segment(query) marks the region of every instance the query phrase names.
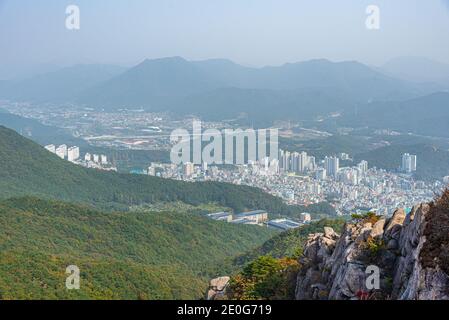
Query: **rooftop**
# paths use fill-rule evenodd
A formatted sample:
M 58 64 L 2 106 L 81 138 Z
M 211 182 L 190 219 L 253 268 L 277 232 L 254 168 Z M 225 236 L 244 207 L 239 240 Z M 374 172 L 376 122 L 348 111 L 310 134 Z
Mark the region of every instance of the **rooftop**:
M 256 210 L 252 211 L 244 212 L 237 214 L 238 217 L 240 217 L 250 216 L 255 215 L 268 213 L 264 210 Z

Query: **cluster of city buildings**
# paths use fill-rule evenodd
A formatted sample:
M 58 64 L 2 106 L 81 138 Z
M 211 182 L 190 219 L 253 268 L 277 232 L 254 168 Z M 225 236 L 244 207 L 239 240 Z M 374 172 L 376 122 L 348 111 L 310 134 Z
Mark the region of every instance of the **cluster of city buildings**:
M 305 152 L 295 152 L 291 153 L 287 151 L 280 150 L 279 155 L 279 169 L 285 171 L 290 171 L 299 173 L 314 170 L 316 166 L 315 157 L 309 155 Z
M 108 170 L 117 171 L 117 169 L 109 163 L 106 155 L 102 154 L 95 154 L 85 153 L 84 158 L 80 158 L 80 148 L 76 146 L 69 147 L 65 144 L 57 146 L 51 144 L 43 147 L 50 152 L 55 154 L 62 159 L 64 159 L 76 164 L 89 168 L 94 168 L 102 170 Z
M 277 159 L 263 159 L 242 165 L 230 166 L 218 166 L 205 163 L 198 165 L 188 162 L 178 165 L 167 163 L 152 163 L 144 172 L 152 176 L 189 181 L 218 181 L 257 187 L 269 193 L 283 198 L 286 203 L 306 206 L 312 204 L 326 201 L 332 204 L 338 214 L 350 214 L 358 211 L 375 210 L 380 213 L 389 214 L 398 207 L 410 207 L 417 203 L 432 199 L 435 191 L 439 191 L 445 184 L 449 183 L 449 177 L 445 177 L 442 182 L 437 181 L 431 182 L 416 181 L 412 174 L 418 167 L 416 155 L 406 153 L 402 155 L 400 170 L 390 171 L 373 168 L 365 161 L 342 167 L 341 163 L 351 163 L 351 156 L 344 152 L 319 159 L 304 152 L 280 151 Z M 38 119 L 46 124 L 71 129 L 74 135 L 88 141 L 92 146 L 103 147 L 152 150 L 169 150 L 172 146 L 167 134 L 178 127 L 191 127 L 192 119 L 171 119 L 168 114 L 150 113 L 139 110 L 120 110 L 114 113 L 106 113 L 96 110 L 70 105 L 63 107 L 59 105 L 47 105 L 15 104 L 6 107 L 10 112 L 26 117 Z M 81 157 L 79 147 L 73 147 L 48 145 L 46 148 L 60 157 L 83 166 L 104 169 L 115 169 L 105 156 L 92 154 Z M 203 123 L 203 129 L 220 129 L 231 125 L 225 122 Z M 377 130 L 375 135 L 399 135 L 399 133 L 388 130 Z M 306 135 L 317 134 L 308 129 Z
M 278 159 L 256 161 L 244 165 L 228 166 L 218 166 L 205 164 L 199 165 L 185 163 L 180 165 L 157 163 L 152 163 L 149 167 L 147 173 L 154 176 L 189 181 L 216 181 L 257 187 L 271 194 L 281 197 L 287 204 L 307 206 L 315 203 L 330 202 L 338 214 L 343 215 L 358 212 L 375 211 L 381 214 L 389 215 L 398 207 L 409 208 L 417 203 L 429 201 L 434 197 L 434 192 L 443 188 L 443 183 L 439 181 L 432 182 L 416 181 L 410 173 L 416 170 L 416 156 L 404 154 L 401 158 L 406 159 L 404 168 L 395 172 L 370 167 L 367 161 L 362 161 L 352 166 L 340 167 L 340 160 L 352 160 L 347 154 L 339 154 L 335 156 L 327 156 L 320 160 L 304 152 L 300 153 L 281 151 Z
M 253 211 L 244 212 L 236 214 L 232 214 L 231 212 L 223 212 L 211 213 L 206 216 L 214 220 L 237 224 L 244 224 L 264 226 L 270 227 L 282 230 L 286 230 L 296 228 L 311 221 L 311 215 L 308 213 L 301 213 L 301 222 L 299 222 L 284 218 L 275 219 L 269 220 L 269 214 L 264 210 L 255 210 Z
M 79 159 L 80 155 L 80 151 L 79 147 L 75 146 L 69 147 L 65 144 L 59 145 L 57 148 L 55 145 L 51 144 L 45 146 L 45 149 L 55 154 L 62 159 L 65 159 L 71 162 L 74 162 Z
M 99 164 L 106 165 L 108 164 L 108 160 L 106 155 L 100 154 L 102 155 L 86 153 L 84 157 L 84 160 L 87 162 L 93 162 Z

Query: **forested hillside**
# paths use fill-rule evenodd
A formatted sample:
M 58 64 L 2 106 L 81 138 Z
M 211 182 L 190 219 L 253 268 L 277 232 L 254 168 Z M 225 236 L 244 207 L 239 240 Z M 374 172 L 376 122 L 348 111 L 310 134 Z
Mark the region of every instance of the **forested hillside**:
M 40 146 L 9 129 L 0 126 L 0 199 L 4 198 L 30 195 L 39 197 L 89 203 L 101 208 L 127 209 L 131 205 L 146 203 L 180 201 L 194 205 L 213 202 L 240 211 L 247 209 L 264 209 L 274 214 L 292 215 L 300 212 L 301 208 L 292 207 L 284 204 L 281 199 L 267 194 L 256 188 L 214 182 L 192 183 L 170 180 L 147 176 L 115 173 L 83 168 L 63 160 L 52 154 Z
M 290 300 L 294 299 L 296 284 L 296 278 L 301 266 L 297 261 L 303 254 L 303 249 L 307 241 L 309 235 L 316 232 L 323 232 L 323 227 L 332 227 L 336 230 L 342 230 L 345 221 L 343 219 L 323 220 L 278 234 L 267 241 L 261 246 L 235 259 L 233 263 L 235 268 L 242 270 L 231 278 L 230 285 L 228 292 L 228 298 L 240 300 L 254 299 L 283 300 Z
M 213 221 L 196 215 L 179 212 L 150 213 L 134 212 L 99 212 L 88 207 L 55 201 L 46 201 L 31 197 L 9 199 L 0 202 L 0 299 L 136 299 L 192 299 L 202 297 L 209 278 L 217 275 L 215 271 L 226 258 L 239 254 L 260 245 L 275 233 L 269 229 L 254 226 L 236 225 Z M 81 290 L 67 290 L 65 286 L 67 265 L 77 265 L 81 272 Z

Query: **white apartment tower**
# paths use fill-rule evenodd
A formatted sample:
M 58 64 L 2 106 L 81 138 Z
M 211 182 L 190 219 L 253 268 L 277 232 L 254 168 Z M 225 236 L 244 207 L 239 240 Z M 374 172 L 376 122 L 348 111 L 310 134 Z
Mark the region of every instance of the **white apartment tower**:
M 75 146 L 71 147 L 67 150 L 67 157 L 68 161 L 72 161 L 71 162 L 75 161 L 79 159 L 80 153 L 79 147 Z
M 360 172 L 362 175 L 366 174 L 366 173 L 368 170 L 368 162 L 364 160 L 362 160 L 357 166 L 360 171 Z
M 300 169 L 302 165 L 301 162 L 301 155 L 297 152 L 293 152 L 291 155 L 290 159 L 291 163 L 291 171 L 298 173 L 302 170 Z
M 402 156 L 402 160 L 401 169 L 403 172 L 410 173 L 416 171 L 417 165 L 417 156 L 415 155 L 411 155 L 407 153 L 404 153 Z
M 67 155 L 67 145 L 63 144 L 56 148 L 55 152 L 57 156 L 58 156 L 62 159 L 64 159 Z
M 50 152 L 54 153 L 56 152 L 56 148 L 55 145 L 51 144 L 50 145 L 46 145 L 44 148 Z
M 287 172 L 290 171 L 291 167 L 290 161 L 291 155 L 289 151 L 282 151 L 281 156 L 281 166 L 283 170 L 283 171 Z
M 326 169 L 322 168 L 318 169 L 315 173 L 315 179 L 318 180 L 325 180 L 326 178 Z
M 336 177 L 339 170 L 339 158 L 337 157 L 325 157 L 325 168 L 327 172 L 328 175 L 331 176 Z
M 194 172 L 194 164 L 190 162 L 186 162 L 183 166 L 183 172 L 186 177 L 190 177 Z

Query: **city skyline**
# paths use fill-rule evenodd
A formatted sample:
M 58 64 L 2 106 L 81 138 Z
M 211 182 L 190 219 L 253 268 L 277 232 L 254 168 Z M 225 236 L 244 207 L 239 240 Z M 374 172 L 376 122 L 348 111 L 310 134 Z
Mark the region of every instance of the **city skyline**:
M 368 0 L 346 1 L 320 0 L 0 0 L 0 221 L 0 300 L 184 300 L 180 303 L 153 305 L 167 316 L 206 318 L 256 316 L 268 318 L 288 309 L 273 302 L 283 300 L 449 300 L 449 0 Z M 398 309 L 402 315 L 417 303 Z M 311 308 L 321 312 L 321 302 Z M 220 300 L 214 307 L 206 300 Z

